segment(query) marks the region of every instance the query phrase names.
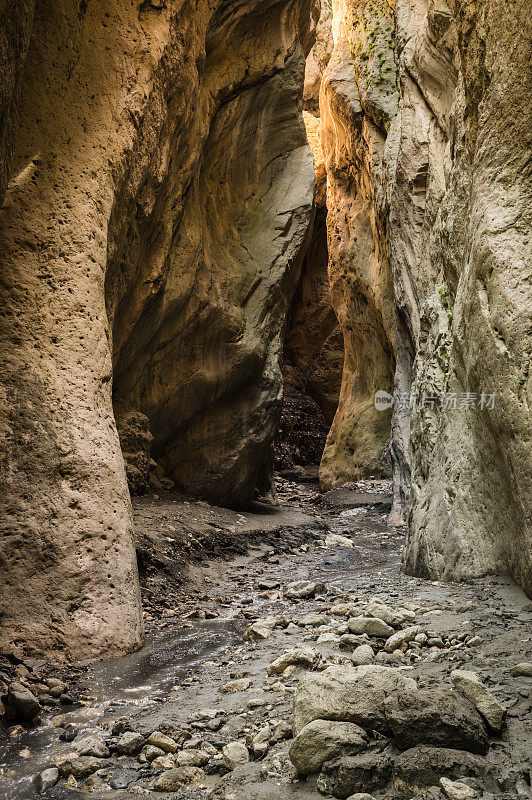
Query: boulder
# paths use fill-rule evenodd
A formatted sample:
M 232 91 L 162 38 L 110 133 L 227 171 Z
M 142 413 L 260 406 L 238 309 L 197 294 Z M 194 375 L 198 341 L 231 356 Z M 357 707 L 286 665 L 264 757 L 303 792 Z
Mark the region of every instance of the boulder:
M 243 635 L 243 640 L 246 641 L 251 642 L 268 639 L 272 634 L 275 623 L 274 621 L 270 622 L 270 621 L 259 620 L 246 629 Z
M 188 766 L 168 770 L 164 772 L 156 778 L 151 787 L 154 791 L 165 792 L 171 792 L 179 789 L 181 786 L 190 784 L 203 777 L 204 773 L 202 769 L 192 766 Z
M 56 767 L 52 767 L 45 770 L 38 775 L 35 781 L 36 788 L 39 793 L 43 793 L 57 784 L 60 777 L 59 771 Z
M 352 756 L 344 756 L 338 759 L 325 762 L 318 780 L 318 789 L 325 794 L 331 794 L 338 798 L 345 799 L 356 793 L 365 793 L 381 788 L 387 784 L 392 774 L 393 760 L 387 752 L 368 752 Z
M 136 755 L 141 751 L 145 743 L 144 737 L 139 733 L 132 731 L 125 731 L 120 737 L 116 744 L 116 749 L 120 754 L 129 756 Z
M 347 722 L 337 722 L 319 719 L 311 722 L 303 728 L 295 738 L 290 746 L 289 755 L 292 762 L 300 775 L 307 775 L 318 772 L 325 761 L 343 754 L 356 754 L 367 746 L 366 735 L 365 731 L 356 724 Z
M 456 689 L 470 701 L 472 702 L 491 728 L 495 731 L 499 732 L 503 726 L 506 710 L 482 682 L 476 673 L 466 670 L 456 670 L 451 673 L 451 679 Z
M 111 754 L 109 749 L 101 737 L 96 735 L 88 735 L 75 740 L 74 747 L 80 756 L 90 756 L 98 758 L 106 758 Z
M 347 537 L 337 534 L 328 534 L 325 539 L 324 543 L 326 547 L 330 547 L 339 546 L 353 548 L 353 541 Z
M 62 776 L 67 776 L 72 775 L 76 778 L 85 778 L 100 769 L 104 767 L 106 762 L 100 759 L 88 756 L 80 756 L 78 757 L 68 758 L 58 765 L 58 769 Z
M 398 627 L 408 621 L 413 621 L 415 618 L 415 613 L 406 609 L 395 609 L 383 603 L 375 602 L 369 603 L 364 612 L 365 615 L 378 618 L 382 620 L 392 627 Z
M 460 750 L 422 745 L 408 749 L 396 757 L 393 772 L 393 781 L 396 788 L 409 796 L 416 794 L 438 784 L 442 776 L 455 780 L 460 778 L 471 777 L 481 780 L 489 789 L 497 791 L 498 787 L 494 768 L 487 760 L 480 756 Z
M 348 624 L 349 630 L 354 634 L 358 635 L 366 633 L 369 636 L 380 638 L 387 639 L 394 634 L 394 629 L 389 625 L 379 618 L 359 616 L 349 619 Z
M 532 662 L 522 662 L 515 665 L 512 669 L 512 675 L 515 677 L 532 677 Z
M 249 678 L 240 678 L 229 682 L 221 687 L 220 690 L 221 693 L 232 693 L 245 691 L 252 686 L 252 682 Z
M 461 749 L 480 754 L 487 753 L 488 741 L 486 728 L 482 719 L 473 705 L 460 694 L 446 688 L 437 687 L 432 689 L 398 690 L 390 694 L 384 702 L 386 722 L 394 743 L 399 749 L 404 750 L 422 744 Z
M 386 733 L 389 729 L 385 713 L 385 700 L 388 695 L 400 687 L 405 690 L 412 691 L 416 689 L 416 683 L 397 669 L 378 665 L 368 665 L 356 667 L 334 665 L 319 673 L 308 673 L 303 675 L 296 689 L 294 700 L 293 728 L 296 735 L 310 722 L 315 719 L 325 719 L 355 723 L 364 728 L 376 729 Z

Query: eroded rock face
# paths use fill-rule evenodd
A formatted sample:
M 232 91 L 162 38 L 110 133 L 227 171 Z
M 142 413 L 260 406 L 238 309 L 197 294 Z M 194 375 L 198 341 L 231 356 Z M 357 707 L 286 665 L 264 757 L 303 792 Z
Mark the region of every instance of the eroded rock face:
M 333 299 L 346 339 L 346 360 L 339 408 L 322 462 L 321 477 L 325 488 L 380 468 L 378 453 L 386 441 L 390 416 L 375 413 L 371 401 L 375 389 L 394 389 L 391 447 L 394 487 L 393 524 L 409 521 L 404 563 L 406 571 L 428 577 L 462 579 L 495 571 L 510 574 L 532 592 L 531 483 L 531 381 L 529 373 L 531 289 L 529 243 L 531 180 L 525 167 L 530 151 L 530 72 L 526 61 L 530 21 L 521 1 L 509 16 L 500 2 L 397 2 L 395 21 L 384 11 L 354 0 L 337 0 L 334 7 L 335 49 L 322 83 L 323 143 L 329 182 L 328 213 L 330 269 Z M 399 104 L 394 84 L 397 68 L 401 95 Z
M 530 593 L 532 589 L 532 540 L 530 534 L 532 462 L 530 409 L 532 385 L 529 373 L 531 287 L 529 246 L 531 178 L 523 167 L 530 151 L 531 114 L 529 101 L 531 81 L 527 50 L 531 24 L 525 2 L 517 4 L 510 15 L 502 2 L 437 4 L 397 4 L 399 54 L 404 97 L 399 129 L 399 150 L 393 190 L 391 225 L 397 302 L 406 333 L 403 375 L 412 371 L 411 351 L 414 344 L 411 422 L 412 492 L 409 526 L 405 552 L 405 569 L 425 576 L 461 579 L 494 571 L 511 574 Z M 424 396 L 434 396 L 447 395 L 447 408 L 422 402 Z M 399 431 L 406 428 L 406 420 L 398 422 Z
M 320 101 L 322 126 L 321 133 L 328 180 L 327 215 L 330 278 L 332 301 L 343 332 L 345 355 L 339 405 L 328 438 L 320 469 L 320 482 L 325 490 L 347 481 L 383 471 L 387 461 L 386 444 L 389 437 L 391 410 L 377 411 L 374 400 L 376 390 L 391 391 L 395 365 L 395 327 L 392 276 L 387 227 L 387 201 L 385 193 L 384 153 L 387 131 L 397 108 L 398 96 L 393 50 L 393 13 L 378 11 L 370 4 L 341 0 L 335 4 L 333 24 L 335 47 L 322 81 Z
M 142 629 L 129 496 L 112 406 L 112 394 L 149 419 L 155 457 L 181 488 L 234 506 L 250 500 L 270 446 L 279 413 L 281 386 L 279 359 L 282 323 L 297 277 L 312 213 L 314 173 L 300 112 L 305 56 L 312 44 L 311 23 L 318 13 L 310 2 L 264 2 L 198 3 L 194 10 L 182 0 L 165 3 L 51 4 L 38 1 L 32 39 L 19 89 L 19 125 L 13 132 L 12 102 L 21 65 L 16 63 L 3 96 L 2 141 L 16 141 L 10 182 L 0 214 L 2 289 L 0 422 L 3 438 L 1 469 L 1 647 L 74 656 L 127 652 L 142 643 Z M 26 39 L 30 16 L 12 17 L 8 33 Z

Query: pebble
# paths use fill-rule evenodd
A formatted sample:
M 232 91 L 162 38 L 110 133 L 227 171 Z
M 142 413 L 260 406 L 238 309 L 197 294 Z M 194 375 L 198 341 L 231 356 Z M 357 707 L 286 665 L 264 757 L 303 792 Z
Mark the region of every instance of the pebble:
M 53 767 L 45 770 L 38 775 L 35 783 L 38 792 L 44 792 L 56 785 L 60 777 L 60 774 L 57 768 Z
M 248 763 L 250 759 L 248 749 L 241 742 L 230 742 L 223 748 L 222 753 L 223 763 L 226 768 L 231 771 L 237 767 L 242 765 Z
M 151 733 L 147 740 L 148 744 L 165 752 L 170 753 L 176 753 L 178 746 L 175 740 L 157 730 Z
M 442 777 L 440 780 L 440 784 L 443 791 L 448 800 L 468 800 L 468 798 L 473 798 L 478 797 L 477 792 L 462 782 L 455 781 Z
M 517 677 L 532 677 L 532 662 L 521 662 L 513 667 L 511 671 L 512 676 Z
M 139 733 L 131 731 L 125 731 L 116 744 L 116 750 L 123 755 L 137 755 L 143 747 L 145 743 L 144 737 Z

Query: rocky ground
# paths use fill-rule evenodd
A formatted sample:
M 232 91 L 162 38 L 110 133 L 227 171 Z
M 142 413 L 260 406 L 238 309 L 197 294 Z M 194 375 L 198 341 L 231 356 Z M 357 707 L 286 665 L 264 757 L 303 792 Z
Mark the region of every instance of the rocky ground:
M 28 723 L 7 724 L 1 755 L 0 797 L 72 800 L 83 796 L 123 800 L 136 795 L 191 800 L 275 800 L 332 797 L 362 800 L 530 797 L 532 642 L 532 605 L 511 581 L 495 576 L 468 584 L 444 584 L 411 578 L 399 572 L 402 532 L 386 527 L 390 486 L 385 481 L 365 481 L 321 496 L 313 483 L 278 482 L 280 508 L 257 506 L 251 514 L 221 510 L 168 495 L 140 500 L 135 507 L 147 623 L 147 648 L 125 658 L 54 673 L 43 664 L 12 664 L 6 675 L 14 708 L 30 702 L 27 693 L 40 699 L 40 707 L 28 708 Z M 31 710 L 42 717 L 43 725 L 31 727 Z

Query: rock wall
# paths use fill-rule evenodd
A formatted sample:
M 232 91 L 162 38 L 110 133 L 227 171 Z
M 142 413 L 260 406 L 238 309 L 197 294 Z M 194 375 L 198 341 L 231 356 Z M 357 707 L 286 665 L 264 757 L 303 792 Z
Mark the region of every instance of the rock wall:
M 530 373 L 532 286 L 529 236 L 532 181 L 529 168 L 532 116 L 529 99 L 532 86 L 528 47 L 532 26 L 527 3 L 515 2 L 511 8 L 498 0 L 479 2 L 398 5 L 399 51 L 404 94 L 394 201 L 396 220 L 403 218 L 403 233 L 395 227 L 396 275 L 400 307 L 416 351 L 413 368 L 411 432 L 412 498 L 405 554 L 405 570 L 436 578 L 466 578 L 492 572 L 509 573 L 532 594 L 532 450 L 531 421 L 532 381 Z M 447 400 L 433 404 L 427 398 L 444 394 Z M 410 234 L 405 237 L 405 215 Z
M 23 47 L 31 27 L 29 2 L 2 16 L 1 57 L 12 65 L 2 88 L 2 165 L 14 147 L 10 181 L 0 215 L 0 257 L 3 307 L 0 331 L 1 525 L 0 648 L 75 657 L 126 652 L 143 641 L 129 494 L 111 398 L 148 417 L 153 438 L 152 452 L 166 473 L 185 489 L 235 506 L 249 500 L 271 443 L 280 408 L 281 378 L 279 360 L 282 324 L 306 244 L 315 180 L 300 110 L 305 55 L 312 45 L 317 12 L 310 2 L 243 0 L 190 4 L 188 0 L 90 3 L 38 1 L 26 63 L 21 73 Z
M 532 592 L 531 483 L 532 479 L 530 341 L 531 274 L 529 237 L 530 217 L 530 70 L 526 54 L 531 22 L 520 0 L 510 10 L 499 1 L 397 0 L 395 14 L 389 6 L 355 0 L 335 0 L 333 22 L 335 48 L 321 86 L 322 137 L 328 177 L 329 268 L 334 305 L 344 332 L 346 357 L 340 403 L 320 468 L 324 488 L 380 468 L 379 456 L 389 432 L 390 416 L 374 412 L 373 391 L 395 387 L 390 447 L 395 498 L 390 521 L 408 523 L 404 562 L 406 571 L 430 577 L 460 579 L 492 572 L 509 573 Z M 400 102 L 394 84 L 399 74 Z
M 355 478 L 386 471 L 386 444 L 389 437 L 391 410 L 377 411 L 374 400 L 376 390 L 391 391 L 394 372 L 395 324 L 393 306 L 393 290 L 387 227 L 384 151 L 387 132 L 397 108 L 398 96 L 393 50 L 393 12 L 382 11 L 375 4 L 339 0 L 334 5 L 333 29 L 335 46 L 321 85 L 321 136 L 328 180 L 327 215 L 330 284 L 333 305 L 343 332 L 345 354 L 339 404 L 320 466 L 320 483 L 325 490 Z

